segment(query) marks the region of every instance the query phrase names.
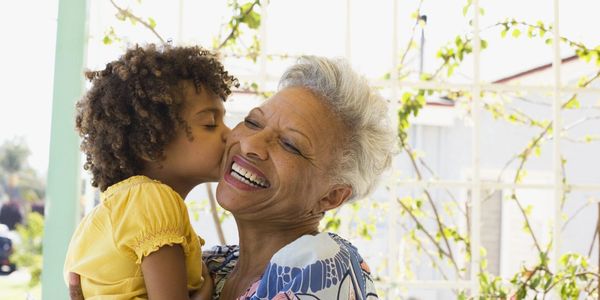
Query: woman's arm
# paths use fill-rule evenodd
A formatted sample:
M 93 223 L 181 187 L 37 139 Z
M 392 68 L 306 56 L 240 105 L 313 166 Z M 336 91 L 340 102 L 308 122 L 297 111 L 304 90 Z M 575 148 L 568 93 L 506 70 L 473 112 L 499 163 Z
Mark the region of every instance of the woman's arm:
M 175 245 L 171 246 L 163 246 L 158 250 L 143 258 L 141 265 L 145 284 L 149 299 L 155 300 L 166 299 L 183 299 L 188 300 L 189 296 L 187 288 L 187 280 L 184 251 L 180 245 Z

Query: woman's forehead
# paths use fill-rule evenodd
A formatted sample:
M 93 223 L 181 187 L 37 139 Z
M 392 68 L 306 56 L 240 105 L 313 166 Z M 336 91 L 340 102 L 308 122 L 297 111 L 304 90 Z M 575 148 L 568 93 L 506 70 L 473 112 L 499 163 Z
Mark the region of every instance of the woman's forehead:
M 343 128 L 341 120 L 331 111 L 324 101 L 305 88 L 286 88 L 276 94 L 259 108 L 257 113 L 264 114 L 265 118 L 273 120 L 273 126 L 278 126 L 283 130 L 290 129 L 300 131 L 310 139 L 312 143 L 322 144 L 316 148 L 326 148 L 331 149 L 331 143 L 343 135 Z
M 282 90 L 273 96 L 260 107 L 261 112 L 269 115 L 273 117 L 281 118 L 287 121 L 299 123 L 307 123 L 312 124 L 316 122 L 317 124 L 334 122 L 331 111 L 322 100 L 317 97 L 310 91 L 305 88 L 295 87 L 290 87 Z

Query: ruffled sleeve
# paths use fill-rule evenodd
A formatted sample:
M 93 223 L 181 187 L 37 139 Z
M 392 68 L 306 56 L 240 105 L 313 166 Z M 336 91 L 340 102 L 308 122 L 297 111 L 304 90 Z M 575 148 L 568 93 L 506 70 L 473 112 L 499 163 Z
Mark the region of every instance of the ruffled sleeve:
M 189 218 L 187 210 L 182 198 L 168 186 L 155 182 L 144 182 L 131 187 L 126 191 L 120 191 L 124 193 L 129 193 L 113 206 L 111 219 L 113 223 L 115 244 L 122 253 L 128 253 L 139 265 L 144 257 L 166 245 L 180 244 L 187 256 L 189 249 L 187 237 L 188 236 Z

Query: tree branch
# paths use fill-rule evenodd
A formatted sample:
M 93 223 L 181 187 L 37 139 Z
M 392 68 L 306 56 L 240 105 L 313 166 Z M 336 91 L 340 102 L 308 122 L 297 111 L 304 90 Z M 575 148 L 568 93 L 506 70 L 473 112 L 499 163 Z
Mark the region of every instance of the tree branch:
M 404 62 L 411 48 L 411 46 L 414 41 L 414 39 L 417 27 L 419 23 L 420 13 L 423 2 L 423 0 L 420 0 L 416 11 L 417 15 L 417 18 L 411 30 L 411 35 L 406 47 L 401 57 L 399 64 L 399 65 L 401 69 L 404 64 Z
M 207 183 L 205 184 L 206 188 L 206 191 L 209 199 L 211 215 L 216 229 L 220 244 L 222 245 L 226 245 L 226 241 L 221 224 L 220 219 L 218 215 L 216 201 L 211 187 L 211 183 Z
M 249 15 L 249 13 L 253 11 L 254 6 L 259 5 L 260 0 L 255 0 L 248 9 L 247 11 L 242 11 L 242 15 L 238 17 L 238 21 L 234 23 L 229 34 L 228 35 L 221 43 L 217 48 L 217 49 L 221 49 L 226 45 L 228 41 L 234 38 L 239 28 L 240 20 Z
M 431 195 L 427 189 L 424 189 L 424 193 L 434 213 L 435 219 L 439 230 L 448 250 L 449 257 L 454 261 L 454 256 L 449 242 L 443 230 L 445 226 L 442 224 L 441 217 L 439 213 Z M 422 180 L 422 174 L 412 153 L 412 150 L 409 145 L 402 140 L 401 142 L 402 146 L 407 153 L 410 159 L 418 179 L 418 180 Z
M 111 4 L 118 10 L 118 12 L 122 14 L 123 16 L 128 17 L 140 23 L 145 27 L 151 31 L 160 41 L 163 44 L 165 44 L 165 41 L 161 36 L 149 23 L 137 16 L 132 13 L 127 9 L 124 9 L 118 6 L 114 1 L 115 0 L 110 0 Z
M 435 267 L 440 266 L 435 258 L 434 254 L 427 250 L 423 243 L 420 239 L 413 239 L 419 248 L 423 249 L 423 251 L 427 256 L 430 260 L 435 269 Z M 437 268 L 444 280 L 448 280 L 448 276 L 445 273 L 442 268 Z M 406 225 L 402 224 L 401 226 L 406 232 L 410 231 L 410 229 L 408 229 Z
M 453 256 L 448 252 L 444 250 L 431 234 L 426 230 L 424 226 L 414 214 L 400 199 L 396 199 L 397 201 L 402 207 L 410 216 L 417 225 L 417 229 L 424 233 L 441 254 L 449 258 L 450 261 L 456 272 L 457 276 L 462 277 L 459 271 L 458 266 Z M 444 236 L 443 231 L 441 236 Z

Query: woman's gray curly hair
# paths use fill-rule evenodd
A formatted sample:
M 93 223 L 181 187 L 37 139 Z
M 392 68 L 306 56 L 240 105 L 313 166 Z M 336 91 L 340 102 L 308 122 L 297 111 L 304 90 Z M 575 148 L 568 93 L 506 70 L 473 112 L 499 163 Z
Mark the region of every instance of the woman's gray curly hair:
M 333 183 L 347 184 L 352 187 L 352 195 L 350 201 L 363 198 L 370 194 L 375 187 L 381 174 L 389 167 L 396 148 L 396 137 L 389 121 L 387 103 L 377 91 L 370 87 L 366 79 L 355 72 L 347 61 L 343 59 L 334 59 L 312 56 L 303 56 L 293 65 L 286 70 L 279 82 L 279 90 L 289 87 L 303 87 L 308 89 L 325 101 L 335 115 L 339 116 L 346 127 L 346 135 L 341 146 L 341 155 L 334 164 L 331 173 Z

